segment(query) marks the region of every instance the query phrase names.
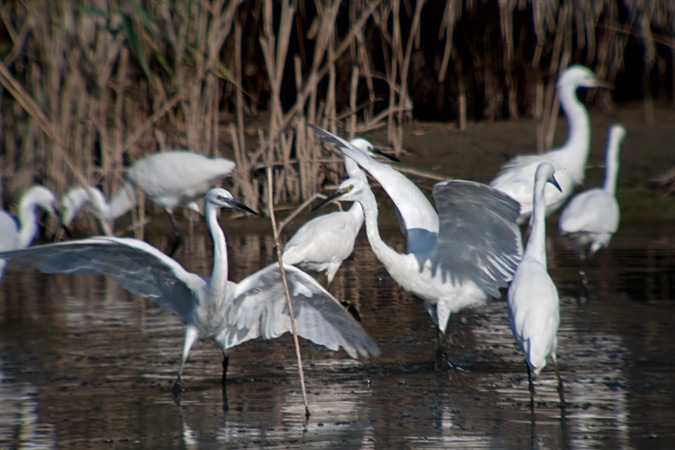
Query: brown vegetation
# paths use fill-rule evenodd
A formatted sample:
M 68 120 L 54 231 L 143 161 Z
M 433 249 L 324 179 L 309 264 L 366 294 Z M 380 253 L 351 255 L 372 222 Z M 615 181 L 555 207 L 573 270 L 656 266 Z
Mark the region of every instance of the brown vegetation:
M 199 153 L 231 157 L 239 164 L 233 180 L 233 190 L 245 203 L 266 211 L 259 203 L 267 203 L 264 166 L 274 166 L 274 202 L 298 202 L 311 196 L 322 183 L 338 181 L 341 165 L 336 158 L 328 158 L 304 124 L 309 122 L 338 131 L 345 137 L 386 126 L 388 140 L 397 152 L 403 145 L 402 125 L 413 117 L 455 120 L 464 128 L 468 119 L 514 118 L 523 115 L 539 118 L 538 147 L 549 147 L 558 111 L 554 93 L 556 73 L 573 62 L 591 66 L 597 74 L 617 83 L 617 90 L 598 99 L 607 106 L 614 100 L 641 98 L 649 121 L 652 96 L 674 96 L 675 1 L 661 0 L 576 2 L 560 0 L 449 0 L 442 2 L 407 1 L 267 0 L 238 1 L 216 0 L 184 3 L 175 1 L 29 0 L 4 2 L 0 7 L 1 195 L 12 200 L 29 184 L 39 181 L 60 193 L 72 184 L 86 182 L 102 186 L 108 196 L 117 189 L 128 163 L 159 149 L 188 148 Z M 638 80 L 638 91 L 628 87 Z

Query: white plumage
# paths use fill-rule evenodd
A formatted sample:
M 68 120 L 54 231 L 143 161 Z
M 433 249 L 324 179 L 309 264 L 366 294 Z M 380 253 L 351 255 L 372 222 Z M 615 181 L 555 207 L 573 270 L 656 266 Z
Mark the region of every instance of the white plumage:
M 559 299 L 557 289 L 547 271 L 547 259 L 545 239 L 546 233 L 545 228 L 546 212 L 545 195 L 544 191 L 548 182 L 558 189 L 560 188 L 554 177 L 555 168 L 550 163 L 541 163 L 536 171 L 533 192 L 534 211 L 530 233 L 523 257 L 517 269 L 507 293 L 508 316 L 514 337 L 525 357 L 527 363 L 530 389 L 533 393 L 532 375 L 537 376 L 546 365 L 546 359 L 550 356 L 556 368 L 559 384 L 559 390 L 562 399 L 562 386 L 556 363 L 557 335 L 560 320 L 559 311 Z
M 226 350 L 248 340 L 258 338 L 271 339 L 291 330 L 289 315 L 278 264 L 273 264 L 247 277 L 238 284 L 228 281 L 227 251 L 225 237 L 216 219 L 219 208 L 235 208 L 251 212 L 249 208 L 237 202 L 227 190 L 216 188 L 208 192 L 205 201 L 205 218 L 214 243 L 214 259 L 212 276 L 207 278 L 188 272 L 178 263 L 147 243 L 131 238 L 99 237 L 65 242 L 2 253 L 0 257 L 48 273 L 89 273 L 106 275 L 134 294 L 153 300 L 161 306 L 179 315 L 186 324 L 185 339 L 179 371 L 174 388 L 179 392 L 183 368 L 191 348 L 198 338 L 213 339 L 226 356 L 223 365 L 223 383 L 227 368 Z M 340 304 L 311 277 L 292 266 L 285 264 L 299 335 L 334 351 L 342 347 L 351 357 L 379 355 L 379 349 L 362 328 Z
M 504 165 L 497 176 L 490 182 L 491 186 L 507 194 L 520 203 L 520 212 L 519 223 L 523 223 L 531 214 L 533 209 L 532 196 L 535 172 L 541 163 L 548 162 L 554 166 L 558 182 L 562 190 L 562 193 L 551 186 L 546 187 L 545 196 L 547 215 L 560 208 L 576 187 L 583 183 L 590 146 L 590 123 L 586 107 L 577 99 L 576 92 L 577 88 L 609 87 L 606 82 L 599 79 L 590 69 L 577 65 L 567 67 L 557 82 L 557 91 L 561 106 L 567 118 L 569 132 L 568 137 L 563 146 L 545 153 L 517 156 Z

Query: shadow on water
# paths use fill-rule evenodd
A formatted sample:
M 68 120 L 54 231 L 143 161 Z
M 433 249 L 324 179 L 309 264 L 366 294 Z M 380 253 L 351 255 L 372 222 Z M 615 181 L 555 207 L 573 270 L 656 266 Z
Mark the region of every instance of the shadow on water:
M 561 326 L 559 334 L 559 364 L 565 387 L 566 409 L 560 407 L 553 368 L 548 366 L 537 379 L 534 403 L 531 410 L 526 369 L 508 326 L 504 300 L 497 300 L 480 309 L 452 316 L 447 350 L 464 370 L 440 369 L 436 359 L 437 335 L 420 302 L 398 288 L 375 258 L 362 235 L 355 253 L 337 276 L 331 292 L 358 305 L 364 327 L 384 350 L 381 358 L 360 361 L 302 342 L 311 416 L 306 422 L 290 337 L 270 342 L 250 342 L 232 350 L 227 392 L 220 390 L 220 351 L 208 341 L 195 346 L 185 370 L 186 391 L 176 407 L 171 392 L 182 344 L 183 327 L 177 317 L 129 294 L 104 277 L 52 276 L 8 270 L 0 288 L 0 448 L 37 447 L 91 448 L 96 446 L 234 448 L 246 447 L 431 448 L 675 448 L 674 378 L 675 346 L 673 327 L 675 288 L 675 239 L 669 226 L 648 228 L 641 224 L 623 224 L 608 250 L 590 262 L 591 301 L 583 306 L 576 303 L 577 263 L 571 251 L 550 232 L 550 271 L 561 293 Z M 231 278 L 236 280 L 272 261 L 273 245 L 268 235 L 230 236 Z M 180 256 L 188 269 L 204 274 L 210 272 L 209 239 L 199 235 Z M 402 245 L 397 234 L 387 240 Z

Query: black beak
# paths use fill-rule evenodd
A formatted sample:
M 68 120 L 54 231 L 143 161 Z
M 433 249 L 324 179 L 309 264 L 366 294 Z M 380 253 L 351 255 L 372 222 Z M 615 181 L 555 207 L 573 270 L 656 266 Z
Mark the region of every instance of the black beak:
M 229 203 L 233 208 L 246 212 L 250 213 L 254 215 L 258 215 L 259 214 L 247 206 L 234 200 L 230 200 Z
M 552 175 L 549 181 L 549 183 L 553 184 L 561 193 L 563 192 L 560 186 L 554 176 Z
M 323 200 L 318 204 L 316 206 L 312 207 L 312 211 L 315 211 L 338 197 L 344 194 L 344 190 L 338 189 L 336 191 Z
M 400 159 L 393 155 L 391 155 L 387 153 L 382 152 L 382 151 L 375 148 L 374 148 L 370 151 L 374 154 L 376 154 L 385 158 L 391 161 L 398 162 L 400 163 Z

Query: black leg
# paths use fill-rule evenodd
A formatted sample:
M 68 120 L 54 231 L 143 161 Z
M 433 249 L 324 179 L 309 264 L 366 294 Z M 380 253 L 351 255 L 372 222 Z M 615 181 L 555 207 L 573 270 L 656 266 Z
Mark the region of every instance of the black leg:
M 530 395 L 530 408 L 533 415 L 535 410 L 534 398 L 535 394 L 535 390 L 532 376 L 532 372 L 530 367 L 528 363 L 526 361 L 526 363 L 528 374 L 529 391 Z
M 174 236 L 174 241 L 170 244 L 169 249 L 168 256 L 173 257 L 175 253 L 182 243 L 182 235 L 177 224 L 174 216 L 172 212 L 168 210 L 165 210 L 169 216 L 170 221 L 172 225 Z
M 562 380 L 560 376 L 559 370 L 557 364 L 557 359 L 555 355 L 556 354 L 552 354 L 552 358 L 557 379 L 558 385 L 558 392 L 561 405 L 561 408 L 565 408 L 566 404 L 564 394 L 564 388 Z
M 222 364 L 223 370 L 222 376 L 221 383 L 223 387 L 226 385 L 227 377 L 227 371 L 229 363 L 229 358 L 225 352 L 223 352 L 223 360 Z

